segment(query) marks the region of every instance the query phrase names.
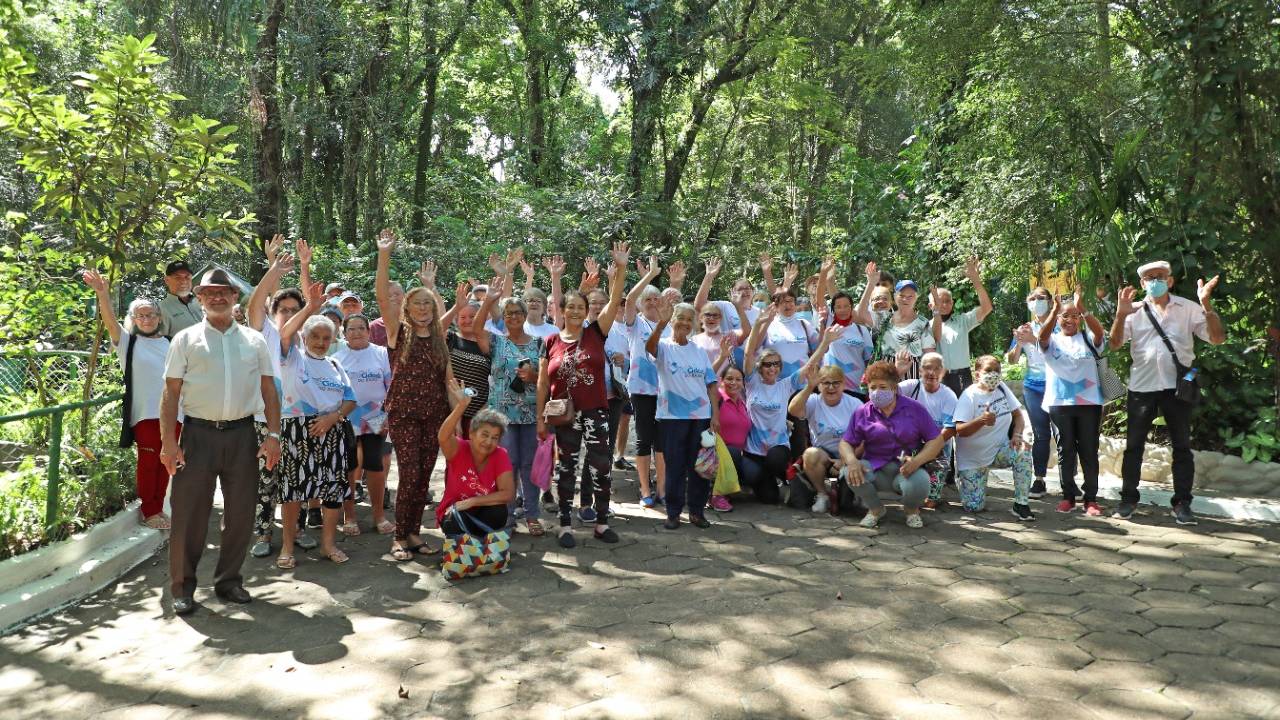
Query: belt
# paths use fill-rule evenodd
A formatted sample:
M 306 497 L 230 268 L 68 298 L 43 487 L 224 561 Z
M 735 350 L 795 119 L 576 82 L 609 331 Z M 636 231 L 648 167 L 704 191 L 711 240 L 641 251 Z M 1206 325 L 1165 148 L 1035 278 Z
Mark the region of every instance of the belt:
M 184 424 L 191 426 L 204 427 L 216 430 L 227 430 L 253 424 L 253 416 L 248 416 L 234 420 L 226 420 L 214 421 L 188 416 L 184 419 Z

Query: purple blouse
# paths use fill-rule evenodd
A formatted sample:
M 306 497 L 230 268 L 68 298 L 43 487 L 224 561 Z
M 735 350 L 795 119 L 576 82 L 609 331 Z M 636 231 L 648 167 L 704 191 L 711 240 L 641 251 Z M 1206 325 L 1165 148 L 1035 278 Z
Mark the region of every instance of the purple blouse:
M 853 414 L 842 439 L 855 448 L 865 443 L 863 458 L 876 470 L 887 463 L 897 459 L 903 452 L 914 454 L 921 446 L 937 437 L 941 433 L 924 405 L 899 393 L 892 414 L 887 417 L 872 403 L 866 403 Z

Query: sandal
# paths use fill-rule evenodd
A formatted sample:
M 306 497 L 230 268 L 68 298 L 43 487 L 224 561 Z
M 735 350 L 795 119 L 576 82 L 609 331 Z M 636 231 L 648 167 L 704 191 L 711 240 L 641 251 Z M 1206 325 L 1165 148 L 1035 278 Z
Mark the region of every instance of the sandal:
M 360 536 L 361 531 L 357 522 L 353 521 L 342 524 L 339 529 L 342 534 L 349 537 Z
M 158 513 L 145 519 L 142 524 L 149 528 L 159 530 L 170 530 L 171 526 L 169 518 L 162 513 Z
M 545 530 L 544 528 L 538 519 L 531 519 L 527 521 L 527 528 L 530 536 L 539 537 L 545 535 Z
M 403 562 L 411 560 L 415 556 L 428 556 L 439 552 L 425 543 L 414 544 L 416 545 L 402 546 L 392 546 L 391 554 L 394 559 L 399 562 Z
M 325 555 L 326 558 L 336 564 L 342 564 L 348 562 L 350 558 L 341 549 L 335 549 L 334 551 Z
M 393 533 L 395 529 L 395 524 L 388 520 L 384 519 L 376 525 L 377 532 L 384 535 Z
M 287 570 L 296 568 L 296 558 L 292 555 L 282 555 L 277 557 L 275 564 L 278 569 Z

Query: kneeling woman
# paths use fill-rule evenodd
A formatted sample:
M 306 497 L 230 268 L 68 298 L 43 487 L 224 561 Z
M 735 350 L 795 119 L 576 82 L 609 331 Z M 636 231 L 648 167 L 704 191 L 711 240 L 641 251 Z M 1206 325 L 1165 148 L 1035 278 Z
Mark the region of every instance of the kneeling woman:
M 880 490 L 900 494 L 908 528 L 924 527 L 920 509 L 928 493 L 929 476 L 922 466 L 939 456 L 945 441 L 925 406 L 898 393 L 899 376 L 895 366 L 881 360 L 868 367 L 865 375 L 870 401 L 855 411 L 839 445 L 840 456 L 846 466 L 842 474 L 850 487 L 869 510 L 859 525 L 874 529 L 887 511 L 879 495 Z
M 1020 403 L 1001 380 L 1001 366 L 998 359 L 990 355 L 978 357 L 974 365 L 975 382 L 964 390 L 957 403 L 954 418 L 956 430 L 955 461 L 958 485 L 964 509 L 970 513 L 985 510 L 986 490 L 989 472 L 992 467 L 1012 467 L 1014 481 L 1014 504 L 1011 512 L 1020 520 L 1029 521 L 1036 519 L 1028 505 L 1031 482 L 1031 455 L 1022 436 L 1024 425 Z
M 450 389 L 452 411 L 440 427 L 437 438 L 447 463 L 444 494 L 436 509 L 437 522 L 445 536 L 455 536 L 485 529 L 501 529 L 507 524 L 508 503 L 515 498 L 513 471 L 508 452 L 500 445 L 507 426 L 507 419 L 497 411 L 487 407 L 480 410 L 471 418 L 466 440 L 456 436 L 458 426 L 472 398 L 466 394 L 462 380 L 453 379 Z M 457 510 L 462 517 L 464 528 L 450 510 Z
M 284 539 L 276 563 L 283 570 L 297 566 L 292 551 L 302 501 L 320 499 L 323 509 L 321 553 L 335 563 L 344 563 L 350 558 L 335 545 L 336 530 L 342 514 L 343 502 L 353 495 L 347 479 L 347 451 L 342 424 L 357 405 L 348 375 L 340 364 L 326 356 L 335 334 L 333 325 L 326 317 L 313 315 L 320 305 L 322 287 L 318 283 L 310 290 L 307 306 L 292 318 L 281 331 L 282 417 L 282 446 L 277 487 L 283 512 Z M 298 324 L 302 324 L 301 349 L 294 340 Z

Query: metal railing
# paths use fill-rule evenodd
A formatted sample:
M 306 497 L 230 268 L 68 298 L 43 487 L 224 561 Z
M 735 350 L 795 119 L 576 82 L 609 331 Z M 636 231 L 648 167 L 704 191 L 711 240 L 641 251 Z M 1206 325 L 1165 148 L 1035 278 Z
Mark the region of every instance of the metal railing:
M 46 504 L 45 523 L 46 529 L 52 528 L 56 521 L 60 507 L 61 459 L 63 428 L 63 418 L 66 413 L 108 404 L 124 399 L 122 393 L 84 401 L 42 408 L 14 415 L 0 416 L 0 425 L 41 417 L 50 417 L 50 422 L 46 476 Z

